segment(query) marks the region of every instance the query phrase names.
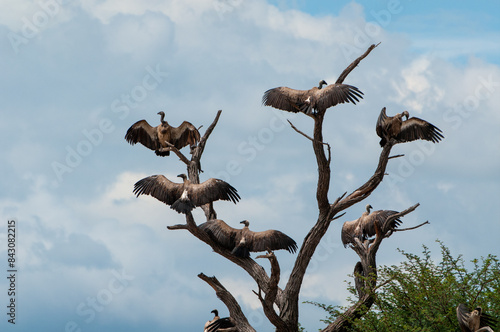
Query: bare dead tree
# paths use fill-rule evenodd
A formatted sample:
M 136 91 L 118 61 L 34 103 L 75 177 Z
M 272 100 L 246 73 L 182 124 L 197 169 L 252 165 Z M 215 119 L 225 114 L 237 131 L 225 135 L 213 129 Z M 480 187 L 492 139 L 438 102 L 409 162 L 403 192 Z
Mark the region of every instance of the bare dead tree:
M 318 214 L 316 222 L 305 237 L 287 283 L 282 290 L 278 285 L 280 278 L 280 266 L 274 254 L 270 252 L 256 258 L 267 258 L 271 266 L 271 277 L 254 259 L 237 257 L 213 240 L 203 231 L 199 229 L 191 213 L 186 213 L 186 224 L 167 226 L 169 230 L 187 230 L 194 236 L 209 245 L 214 251 L 242 268 L 255 280 L 258 290 L 254 292 L 261 302 L 265 315 L 279 332 L 298 332 L 299 312 L 299 295 L 304 277 L 314 252 L 333 221 L 343 216 L 343 211 L 368 197 L 377 187 L 383 179 L 388 161 L 395 157 L 390 157 L 390 152 L 396 141 L 389 141 L 382 149 L 377 167 L 372 175 L 365 183 L 348 195 L 344 193 L 332 203 L 328 200 L 331 172 L 331 149 L 328 143 L 323 142 L 323 122 L 325 114 L 324 110 L 318 112 L 313 116 L 314 126 L 312 137 L 300 131 L 291 123 L 292 128 L 312 142 L 318 168 L 318 175 L 316 195 Z M 358 241 L 352 246 L 361 259 L 356 265 L 360 272 L 355 277 L 356 284 L 360 284 L 359 301 L 334 322 L 322 331 L 343 331 L 357 318 L 361 317 L 373 304 L 376 287 L 377 275 L 375 256 L 382 240 L 393 234 L 393 230 L 377 228 L 377 234 L 374 240 Z M 208 277 L 201 272 L 198 277 L 208 283 L 215 291 L 219 299 L 227 306 L 231 317 L 240 332 L 255 331 L 248 321 L 236 300 L 215 277 Z M 189 159 L 172 145 L 169 147 L 187 167 L 189 179 L 194 183 L 199 183 L 199 173 L 202 172 L 201 159 L 207 141 L 218 122 L 221 112 L 219 111 L 211 125 L 207 129 L 196 147 L 192 148 L 192 155 Z M 341 83 L 377 45 L 372 45 L 360 57 L 355 60 L 342 72 L 336 83 Z M 206 220 L 216 219 L 217 215 L 211 203 L 203 207 Z M 412 212 L 418 204 L 397 214 L 395 218 Z

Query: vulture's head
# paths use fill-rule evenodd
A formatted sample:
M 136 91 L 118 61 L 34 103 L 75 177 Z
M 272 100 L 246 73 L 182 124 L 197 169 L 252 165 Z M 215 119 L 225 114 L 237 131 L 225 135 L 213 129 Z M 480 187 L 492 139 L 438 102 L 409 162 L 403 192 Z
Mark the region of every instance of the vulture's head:
M 409 117 L 409 112 L 407 111 L 403 111 L 402 116 L 405 116 L 406 118 L 407 121 Z
M 327 82 L 325 80 L 321 80 L 319 83 L 319 84 L 318 88 L 321 89 L 323 85 L 327 85 Z
M 165 117 L 165 113 L 162 111 L 158 112 L 157 114 L 161 116 L 161 122 L 163 122 Z
M 212 313 L 216 316 L 218 316 L 218 310 L 216 309 L 212 310 L 211 313 Z
M 369 214 L 370 212 L 370 210 L 374 208 L 369 204 L 367 204 L 366 206 L 366 210 Z
M 239 223 L 246 225 L 244 226 L 248 227 L 249 225 L 249 221 L 248 220 L 244 220 Z
M 187 180 L 187 176 L 184 174 L 180 174 L 176 176 L 179 177 L 183 179 L 183 180 Z

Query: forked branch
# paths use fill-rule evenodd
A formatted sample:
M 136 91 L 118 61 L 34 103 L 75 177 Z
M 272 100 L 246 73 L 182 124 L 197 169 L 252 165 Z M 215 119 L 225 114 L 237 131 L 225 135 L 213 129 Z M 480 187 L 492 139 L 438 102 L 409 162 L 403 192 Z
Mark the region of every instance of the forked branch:
M 278 291 L 278 285 L 280 278 L 280 267 L 276 257 L 272 251 L 270 251 L 265 255 L 260 255 L 255 258 L 268 258 L 271 264 L 271 278 L 270 276 L 268 291 L 263 298 L 261 290 L 259 287 L 259 292 L 254 292 L 258 297 L 261 302 L 266 316 L 272 324 L 276 327 L 276 331 L 287 331 L 287 325 L 280 317 L 276 312 L 273 307 L 275 302 Z

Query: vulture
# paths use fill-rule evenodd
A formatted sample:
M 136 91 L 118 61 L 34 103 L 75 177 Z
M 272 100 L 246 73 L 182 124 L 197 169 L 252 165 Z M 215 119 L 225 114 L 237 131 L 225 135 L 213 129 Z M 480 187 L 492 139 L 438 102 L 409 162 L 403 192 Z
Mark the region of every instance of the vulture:
M 133 124 L 127 131 L 125 138 L 132 145 L 139 143 L 150 149 L 155 151 L 156 155 L 161 156 L 168 156 L 170 153 L 169 148 L 165 142 L 168 142 L 173 145 L 179 150 L 189 144 L 191 148 L 195 147 L 200 139 L 200 135 L 197 129 L 190 123 L 185 121 L 178 127 L 171 127 L 165 119 L 165 112 L 161 111 L 157 113 L 161 116 L 160 122 L 161 121 L 160 125 L 153 127 L 145 120 L 141 120 Z
M 457 314 L 457 318 L 462 332 L 490 331 L 493 332 L 492 326 L 494 328 L 496 324 L 496 319 L 488 315 L 483 313 L 481 307 L 476 307 L 472 312 L 463 304 L 459 304 L 456 309 Z
M 218 315 L 218 310 L 215 309 L 210 312 L 215 314 L 213 319 L 206 322 L 204 328 L 204 332 L 215 332 L 220 330 L 218 329 L 225 329 L 233 327 L 235 327 L 235 325 L 232 321 L 230 317 L 220 318 Z
M 354 104 L 363 98 L 363 93 L 355 87 L 350 85 L 336 83 L 323 88 L 323 85 L 328 85 L 325 81 L 321 80 L 318 87 L 314 87 L 309 90 L 297 90 L 286 87 L 279 87 L 267 90 L 264 94 L 262 100 L 263 105 L 270 106 L 282 110 L 296 113 L 302 112 L 308 115 L 313 115 L 320 111 L 324 111 L 330 107 L 334 106 L 340 103 L 345 103 L 350 102 Z
M 375 223 L 377 223 L 380 229 L 385 228 L 384 224 L 389 217 L 400 212 L 389 210 L 377 210 L 370 213 L 372 206 L 368 204 L 366 207 L 366 211 L 356 220 L 345 222 L 342 227 L 341 234 L 341 239 L 345 248 L 350 243 L 355 243 L 354 238 L 357 237 L 362 242 L 368 239 L 376 234 Z M 402 222 L 398 217 L 391 222 L 390 229 L 393 229 L 399 226 Z
M 208 234 L 213 240 L 223 247 L 231 251 L 232 254 L 238 257 L 247 258 L 250 256 L 250 252 L 257 252 L 269 250 L 271 251 L 276 250 L 285 249 L 291 253 L 295 253 L 297 249 L 297 245 L 295 241 L 280 231 L 274 230 L 270 230 L 259 232 L 254 232 L 249 229 L 249 220 L 239 222 L 245 225 L 242 229 L 236 229 L 231 227 L 221 220 L 216 219 L 210 220 L 197 226 L 202 230 Z
M 219 200 L 231 201 L 236 204 L 240 198 L 235 188 L 223 180 L 212 178 L 200 184 L 191 183 L 185 174 L 177 175 L 183 179 L 183 183 L 176 183 L 172 182 L 162 175 L 155 175 L 144 178 L 135 183 L 133 192 L 138 196 L 142 194 L 150 195 L 163 202 L 179 213 L 188 213 L 196 207 Z
M 386 116 L 386 108 L 384 107 L 381 111 L 376 124 L 376 133 L 381 138 L 380 142 L 381 148 L 392 138 L 396 139 L 397 143 L 410 142 L 418 139 L 427 140 L 436 143 L 440 141 L 444 137 L 441 130 L 430 123 L 417 117 L 413 117 L 409 118 L 409 114 L 406 110 L 391 117 Z M 402 120 L 403 116 L 407 117 L 405 121 Z

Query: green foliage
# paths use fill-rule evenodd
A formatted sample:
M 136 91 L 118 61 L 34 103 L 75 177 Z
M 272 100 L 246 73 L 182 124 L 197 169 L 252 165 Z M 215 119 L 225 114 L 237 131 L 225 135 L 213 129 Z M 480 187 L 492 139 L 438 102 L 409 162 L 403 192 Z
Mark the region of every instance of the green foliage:
M 481 306 L 485 312 L 496 318 L 500 318 L 500 261 L 495 255 L 489 255 L 485 258 L 472 260 L 472 269 L 468 270 L 463 257 L 453 258 L 449 250 L 442 242 L 438 241 L 441 248 L 442 260 L 438 263 L 431 260 L 431 251 L 423 245 L 422 257 L 399 250 L 406 259 L 398 266 L 382 266 L 379 270 L 377 297 L 374 304 L 368 313 L 354 323 L 353 331 L 460 331 L 456 315 L 456 308 L 459 303 L 465 303 L 469 308 Z M 328 312 L 329 317 L 324 320 L 325 324 L 333 321 L 347 309 L 347 307 L 335 306 L 329 306 L 317 303 L 312 303 Z M 357 302 L 357 296 L 349 299 L 350 306 Z M 355 295 L 355 290 L 350 283 L 349 289 Z

